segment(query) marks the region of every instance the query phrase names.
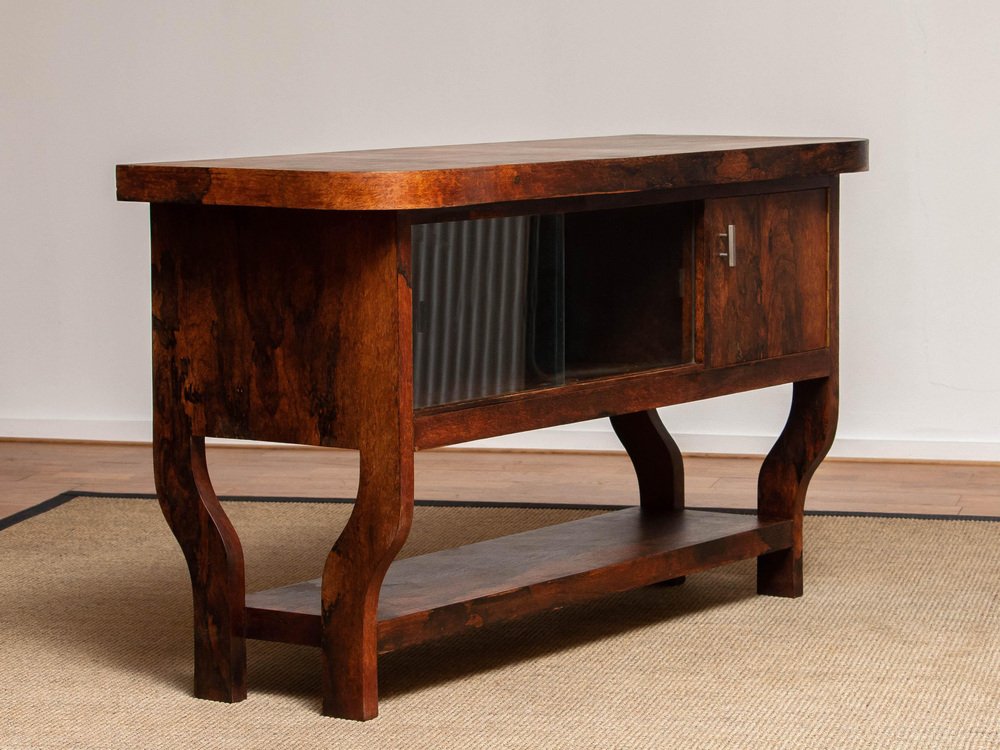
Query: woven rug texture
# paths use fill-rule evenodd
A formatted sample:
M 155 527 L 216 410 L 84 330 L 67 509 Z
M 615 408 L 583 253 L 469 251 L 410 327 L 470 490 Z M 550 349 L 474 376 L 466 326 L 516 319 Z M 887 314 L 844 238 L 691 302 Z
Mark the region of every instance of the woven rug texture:
M 186 567 L 154 500 L 81 497 L 0 531 L 0 748 L 405 748 L 409 750 L 463 748 L 665 748 L 747 750 L 846 748 L 1000 749 L 1000 522 L 809 516 L 806 521 L 805 597 L 794 600 L 756 596 L 752 561 L 692 575 L 681 587 L 653 587 L 481 629 L 384 656 L 380 662 L 380 717 L 365 724 L 332 719 L 319 714 L 319 653 L 315 649 L 249 641 L 248 700 L 231 706 L 192 698 L 191 600 Z M 350 504 L 233 502 L 225 505 L 244 543 L 250 591 L 319 576 L 328 548 L 349 515 Z M 585 516 L 596 511 L 420 506 L 403 555 L 417 554 Z

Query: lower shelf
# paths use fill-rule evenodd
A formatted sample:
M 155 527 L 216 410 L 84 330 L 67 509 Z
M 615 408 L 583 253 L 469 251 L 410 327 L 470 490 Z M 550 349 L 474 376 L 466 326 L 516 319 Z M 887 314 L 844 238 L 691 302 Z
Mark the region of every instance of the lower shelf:
M 393 562 L 383 583 L 378 610 L 379 653 L 384 653 L 473 627 L 511 619 L 533 612 L 552 609 L 605 594 L 632 589 L 792 546 L 792 521 L 761 521 L 757 516 L 692 510 L 653 514 L 630 508 L 614 512 Z M 320 578 L 247 595 L 246 637 L 319 646 L 321 637 L 321 609 Z

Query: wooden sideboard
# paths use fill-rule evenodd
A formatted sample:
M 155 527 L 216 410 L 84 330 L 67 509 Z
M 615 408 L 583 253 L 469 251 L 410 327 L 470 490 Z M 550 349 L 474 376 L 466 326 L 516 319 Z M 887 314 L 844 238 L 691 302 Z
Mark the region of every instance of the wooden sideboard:
M 748 558 L 758 559 L 757 592 L 791 598 L 802 594 L 802 516 L 807 484 L 833 440 L 838 412 L 837 231 L 839 174 L 867 169 L 866 140 L 640 135 L 118 166 L 118 198 L 151 205 L 155 475 L 159 504 L 188 561 L 194 597 L 195 694 L 232 702 L 245 698 L 246 637 L 320 646 L 323 658 L 323 713 L 359 720 L 377 716 L 377 656 L 425 640 Z M 636 468 L 639 507 L 393 563 L 412 523 L 414 450 L 607 416 Z M 360 450 L 360 484 L 353 512 L 316 580 L 247 595 L 241 542 L 212 489 L 203 449 L 206 435 Z M 781 384 L 794 383 L 789 420 L 760 469 L 757 515 L 685 510 L 682 455 L 655 412 L 658 407 Z

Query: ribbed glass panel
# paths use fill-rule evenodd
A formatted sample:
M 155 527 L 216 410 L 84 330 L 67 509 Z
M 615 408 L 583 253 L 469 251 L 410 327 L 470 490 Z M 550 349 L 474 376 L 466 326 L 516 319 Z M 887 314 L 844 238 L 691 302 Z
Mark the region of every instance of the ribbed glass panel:
M 530 216 L 439 223 L 414 226 L 412 236 L 414 272 L 414 407 L 466 400 L 493 394 L 509 392 L 525 388 L 525 344 L 526 288 Z

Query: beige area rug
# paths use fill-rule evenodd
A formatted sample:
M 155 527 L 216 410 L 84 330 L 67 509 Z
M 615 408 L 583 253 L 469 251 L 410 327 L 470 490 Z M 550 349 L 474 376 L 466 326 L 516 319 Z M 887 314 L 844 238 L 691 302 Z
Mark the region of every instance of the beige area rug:
M 381 717 L 364 725 L 320 716 L 318 652 L 308 648 L 249 642 L 249 700 L 232 706 L 191 698 L 190 603 L 186 569 L 155 503 L 147 499 L 78 498 L 0 531 L 0 747 L 5 748 L 563 748 L 809 748 L 1000 748 L 1000 522 L 810 516 L 807 520 L 806 597 L 796 600 L 755 597 L 753 564 L 741 564 L 698 574 L 678 588 L 652 587 L 391 654 L 381 659 Z M 350 511 L 345 504 L 232 502 L 226 505 L 244 541 L 251 589 L 317 576 L 329 545 Z M 406 555 L 584 516 L 589 511 L 501 508 L 419 507 Z

